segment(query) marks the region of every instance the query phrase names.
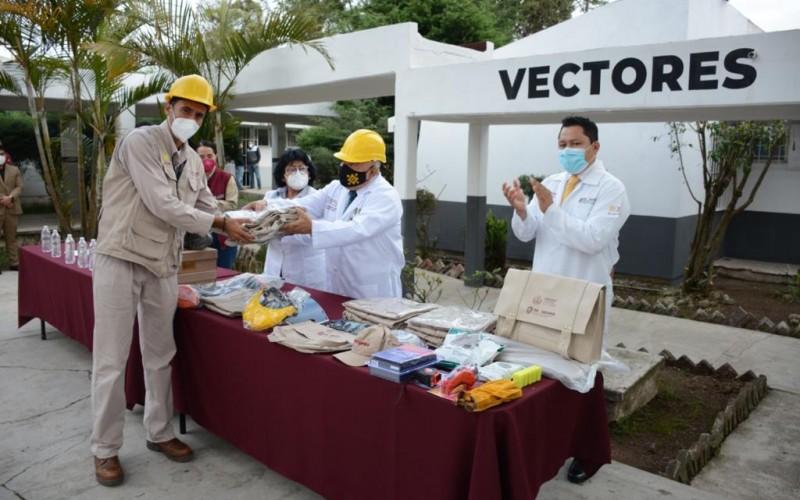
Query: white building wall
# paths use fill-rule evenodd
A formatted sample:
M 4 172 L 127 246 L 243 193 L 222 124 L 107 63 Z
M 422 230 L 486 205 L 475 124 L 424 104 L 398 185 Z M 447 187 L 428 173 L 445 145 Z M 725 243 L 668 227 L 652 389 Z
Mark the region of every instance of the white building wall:
M 800 124 L 796 123 L 790 129 L 790 135 L 787 146 L 787 156 L 786 161 L 773 162 L 768 171 L 752 205 L 747 210 L 752 211 L 794 214 L 800 214 Z M 756 164 L 744 192 L 749 193 L 752 186 L 756 181 L 763 168 L 762 164 Z
M 687 31 L 688 2 L 709 0 L 619 0 L 531 35 L 521 40 L 494 50 L 495 58 L 506 58 L 585 50 L 589 48 L 630 46 L 635 45 L 660 43 L 686 39 Z
M 500 59 L 585 49 L 589 47 L 613 47 L 758 33 L 760 29 L 724 0 L 620 0 L 495 50 L 493 59 Z M 683 147 L 686 176 L 681 173 L 677 156 L 671 154 L 667 123 L 633 123 L 605 124 L 600 122 L 601 158 L 609 170 L 626 184 L 634 215 L 677 218 L 697 214 L 697 205 L 690 195 L 687 183 L 701 200 L 703 195 L 701 162 L 694 133 L 688 129 L 682 141 L 695 147 Z M 559 124 L 547 125 L 495 125 L 490 128 L 488 204 L 506 204 L 501 192 L 501 183 L 524 173 L 548 175 L 559 171 L 556 140 Z M 418 152 L 418 178 L 421 186 L 440 196 L 443 201 L 464 202 L 466 198 L 466 175 L 467 125 L 423 121 Z M 800 147 L 800 126 L 795 124 L 787 162 L 774 165 L 764 182 L 760 195 L 748 210 L 800 214 Z
M 605 124 L 599 125 L 601 149 L 599 157 L 611 173 L 621 179 L 626 185 L 634 214 L 675 218 L 696 214 L 696 206 L 692 201 L 676 158 L 671 157 L 666 125 L 661 123 Z M 548 175 L 559 172 L 557 140 L 560 125 L 515 125 L 491 126 L 490 131 L 487 203 L 491 205 L 503 205 L 507 203 L 501 192 L 502 183 L 523 174 Z M 421 181 L 419 185 L 438 195 L 441 201 L 466 202 L 466 176 L 467 126 L 423 121 L 420 135 L 418 176 Z M 686 164 L 695 167 L 686 170 L 688 179 L 694 189 L 702 191 L 702 178 L 699 166 L 699 156 L 691 149 L 684 152 Z
M 687 39 L 709 38 L 727 36 L 734 34 L 753 34 L 763 32 L 760 28 L 744 16 L 725 0 L 690 0 L 688 4 L 688 26 L 686 35 Z

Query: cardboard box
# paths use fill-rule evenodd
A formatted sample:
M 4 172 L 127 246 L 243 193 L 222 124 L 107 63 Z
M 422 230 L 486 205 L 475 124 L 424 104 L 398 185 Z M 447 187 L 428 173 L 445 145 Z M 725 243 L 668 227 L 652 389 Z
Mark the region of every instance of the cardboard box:
M 214 282 L 216 277 L 217 250 L 213 248 L 208 248 L 201 250 L 185 250 L 182 254 L 182 259 L 181 268 L 178 273 L 178 284 L 187 284 Z

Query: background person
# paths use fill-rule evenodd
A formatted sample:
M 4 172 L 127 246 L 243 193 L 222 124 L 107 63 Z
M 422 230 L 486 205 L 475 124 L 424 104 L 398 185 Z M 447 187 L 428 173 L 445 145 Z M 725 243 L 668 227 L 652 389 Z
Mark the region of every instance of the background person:
M 313 249 L 310 235 L 293 235 L 274 240 L 268 246 L 264 270 L 264 274 L 271 276 L 279 276 L 293 284 L 326 291 L 325 250 Z M 305 197 L 317 191 L 312 185 L 316 177 L 316 168 L 310 158 L 301 148 L 290 148 L 285 151 L 278 160 L 273 174 L 274 182 L 277 188 L 267 192 L 263 200 L 292 200 Z
M 23 188 L 22 174 L 19 168 L 11 163 L 11 157 L 0 144 L 0 228 L 3 232 L 10 269 L 16 271 L 19 265 L 18 256 L 17 231 L 19 216 L 23 213 L 20 199 Z
M 245 160 L 245 167 L 249 177 L 249 184 L 250 188 L 254 188 L 261 189 L 260 169 L 259 165 L 261 158 L 261 153 L 258 146 L 250 142 L 244 154 Z
M 208 187 L 212 194 L 216 198 L 219 211 L 223 212 L 236 209 L 238 205 L 238 189 L 235 180 L 232 175 L 219 168 L 217 164 L 216 146 L 213 142 L 206 140 L 201 140 L 197 148 L 197 152 L 202 161 Z M 218 233 L 212 233 L 212 247 L 218 251 L 217 266 L 230 269 L 234 266 L 238 250 L 238 246 L 229 246 L 225 244 L 226 236 Z

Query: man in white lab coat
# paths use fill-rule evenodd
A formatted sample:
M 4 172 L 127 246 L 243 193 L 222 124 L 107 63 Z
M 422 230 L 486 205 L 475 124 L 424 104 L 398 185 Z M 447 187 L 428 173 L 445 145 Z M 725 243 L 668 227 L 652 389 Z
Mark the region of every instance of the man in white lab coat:
M 310 234 L 313 248 L 326 250 L 327 291 L 354 298 L 400 297 L 402 293 L 400 275 L 405 262 L 401 231 L 402 205 L 397 191 L 380 173 L 381 163 L 386 163 L 386 146 L 379 133 L 361 128 L 352 133 L 334 156 L 341 161 L 339 179 L 330 183 L 322 189 L 305 197 L 289 201 L 305 209 L 297 222 L 284 226 L 283 231 L 288 234 Z M 258 210 L 264 206 L 257 202 L 250 207 Z
M 606 329 L 613 295 L 612 278 L 613 267 L 619 258 L 618 247 L 619 232 L 631 212 L 624 184 L 607 171 L 597 155 L 600 148 L 597 125 L 586 117 L 572 117 L 564 118 L 558 139 L 559 159 L 563 171 L 548 177 L 542 182 L 531 180 L 535 196 L 529 204 L 518 181 L 503 184 L 503 193 L 513 208 L 512 231 L 520 241 L 529 241 L 536 238 L 532 269 L 540 272 L 582 279 L 602 284 L 606 287 Z M 570 466 L 568 477 L 572 482 L 584 482 L 589 476 L 576 460 Z

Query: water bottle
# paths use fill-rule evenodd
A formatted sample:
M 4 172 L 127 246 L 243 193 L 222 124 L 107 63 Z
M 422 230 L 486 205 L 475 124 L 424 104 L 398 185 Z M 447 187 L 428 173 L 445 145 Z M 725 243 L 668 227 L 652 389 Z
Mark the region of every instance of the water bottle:
M 71 265 L 75 263 L 75 243 L 73 238 L 71 234 L 67 234 L 64 244 L 64 248 L 65 264 Z
M 88 250 L 88 254 L 87 265 L 89 268 L 93 270 L 95 266 L 96 250 L 97 244 L 96 239 L 92 239 L 89 244 Z
M 51 244 L 51 257 L 57 258 L 61 257 L 61 240 L 58 232 L 55 228 L 51 234 L 50 240 Z
M 51 253 L 50 228 L 46 225 L 42 227 L 40 240 L 41 248 L 42 253 Z
M 77 261 L 78 267 L 82 269 L 87 268 L 88 260 L 88 247 L 84 237 L 80 236 L 78 244 L 77 257 Z

